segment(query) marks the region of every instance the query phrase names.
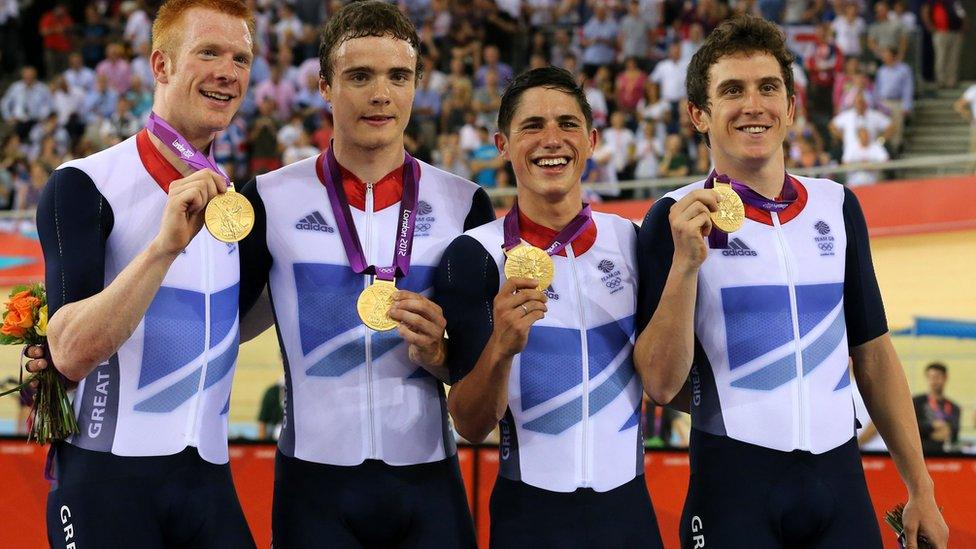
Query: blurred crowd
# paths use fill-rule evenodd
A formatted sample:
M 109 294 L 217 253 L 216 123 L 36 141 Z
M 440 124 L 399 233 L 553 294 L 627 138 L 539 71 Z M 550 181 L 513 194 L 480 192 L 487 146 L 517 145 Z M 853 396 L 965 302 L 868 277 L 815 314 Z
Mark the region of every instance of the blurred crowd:
M 681 0 L 399 0 L 398 4 L 419 27 L 425 75 L 418 85 L 406 144 L 413 155 L 489 188 L 511 186 L 514 177 L 496 155 L 492 137 L 501 93 L 515 72 L 552 63 L 576 73 L 584 87 L 602 138 L 583 179 L 599 183 L 597 200 L 633 196 L 617 188 L 617 181 L 708 173 L 709 161 L 705 144 L 692 127 L 686 110 L 684 78 L 687 64 L 709 31 L 734 13 L 753 12 L 782 25 L 798 58 L 793 68 L 797 93 L 796 121 L 783 152 L 790 168 L 884 160 L 901 154 L 919 79 L 924 73 L 941 88 L 956 86 L 965 14 L 957 0 L 877 0 Z M 28 0 L 0 0 L 0 210 L 33 208 L 49 173 L 65 160 L 88 155 L 129 137 L 142 128 L 152 106 L 153 77 L 149 62 L 151 20 L 159 2 L 103 0 L 71 4 Z M 249 0 L 258 20 L 250 89 L 238 116 L 215 143 L 215 157 L 237 181 L 316 154 L 327 146 L 331 135 L 330 107 L 319 94 L 318 28 L 342 2 Z M 881 175 L 868 171 L 848 174 L 847 184 L 874 183 Z

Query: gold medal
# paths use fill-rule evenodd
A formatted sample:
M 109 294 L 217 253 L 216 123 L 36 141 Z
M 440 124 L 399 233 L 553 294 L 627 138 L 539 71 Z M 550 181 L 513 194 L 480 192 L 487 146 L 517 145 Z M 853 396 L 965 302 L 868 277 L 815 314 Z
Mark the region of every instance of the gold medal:
M 740 229 L 743 223 L 745 214 L 743 202 L 737 193 L 732 189 L 731 185 L 723 184 L 716 182 L 714 188 L 720 195 L 720 200 L 718 204 L 718 211 L 710 212 L 710 217 L 715 228 L 725 233 L 730 233 Z
M 361 319 L 366 326 L 376 331 L 385 331 L 393 329 L 398 325 L 397 321 L 392 319 L 388 316 L 389 310 L 393 303 L 397 289 L 393 281 L 377 280 L 362 291 L 357 301 L 357 311 Z
M 210 233 L 218 240 L 229 243 L 239 241 L 248 235 L 254 226 L 255 216 L 254 209 L 247 199 L 240 194 L 234 191 L 232 187 L 228 187 L 227 191 L 212 198 L 207 205 L 205 212 L 205 223 Z
M 554 276 L 554 263 L 551 257 L 542 249 L 523 243 L 505 252 L 507 257 L 504 267 L 504 272 L 507 278 L 528 278 L 537 280 L 539 283 L 538 290 L 544 290 L 550 286 Z

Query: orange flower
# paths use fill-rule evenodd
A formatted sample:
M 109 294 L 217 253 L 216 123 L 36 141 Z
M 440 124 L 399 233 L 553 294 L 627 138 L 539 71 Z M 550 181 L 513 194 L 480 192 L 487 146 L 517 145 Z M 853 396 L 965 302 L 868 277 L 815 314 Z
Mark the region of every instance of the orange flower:
M 34 311 L 40 304 L 40 300 L 32 295 L 27 289 L 12 296 L 7 303 L 7 313 L 4 318 L 3 325 L 0 329 L 0 333 L 14 337 L 23 337 L 27 330 L 35 324 Z
M 0 329 L 0 333 L 17 338 L 23 338 L 27 330 L 20 325 L 21 320 L 20 315 L 13 311 L 10 311 L 6 316 Z

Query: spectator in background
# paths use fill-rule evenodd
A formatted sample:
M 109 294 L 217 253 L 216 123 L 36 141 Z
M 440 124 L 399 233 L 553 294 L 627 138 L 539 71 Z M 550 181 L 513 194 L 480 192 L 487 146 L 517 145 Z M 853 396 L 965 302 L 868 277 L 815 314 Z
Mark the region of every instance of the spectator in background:
M 69 88 L 73 88 L 77 89 L 83 94 L 94 88 L 95 82 L 95 73 L 91 68 L 84 66 L 81 54 L 77 52 L 72 52 L 68 57 L 68 67 L 63 74 L 65 80 Z
M 644 395 L 644 446 L 650 448 L 672 447 L 681 448 L 688 448 L 689 435 L 688 426 L 681 413 L 669 407 L 657 406 L 648 398 Z
M 579 78 L 587 101 L 591 107 L 593 123 L 594 128 L 601 129 L 605 127 L 608 121 L 609 113 L 608 101 L 606 96 L 596 77 L 592 78 L 587 78 L 585 73 L 579 73 Z
M 640 101 L 644 94 L 645 85 L 648 80 L 648 74 L 640 68 L 638 59 L 635 57 L 628 57 L 624 62 L 624 69 L 617 75 L 615 89 L 616 108 L 624 111 L 630 115 L 634 115 Z
M 89 3 L 85 8 L 85 22 L 82 26 L 81 33 L 81 52 L 86 66 L 91 67 L 96 67 L 105 57 L 105 50 L 108 38 L 111 32 L 110 28 L 103 20 L 95 3 Z
M 260 106 L 267 100 L 271 100 L 274 106 L 274 110 L 271 114 L 279 120 L 288 120 L 297 95 L 297 91 L 291 81 L 284 78 L 283 69 L 280 65 L 273 65 L 271 69 L 269 79 L 255 86 L 254 91 L 255 99 Z
M 863 92 L 859 92 L 855 96 L 853 107 L 840 113 L 831 121 L 829 129 L 831 134 L 842 147 L 842 158 L 854 153 L 854 148 L 858 147 L 859 141 L 857 136 L 858 130 L 863 128 L 867 131 L 870 141 L 880 140 L 880 144 L 884 144 L 891 136 L 893 129 L 890 118 L 877 110 L 869 108 Z
M 408 132 L 416 135 L 423 149 L 432 150 L 437 147 L 438 122 L 440 118 L 441 108 L 441 96 L 436 90 L 432 89 L 431 73 L 425 71 L 424 76 L 418 80 L 415 93 L 411 117 L 408 126 Z
M 101 138 L 104 145 L 110 146 L 120 142 L 130 137 L 139 131 L 143 124 L 131 111 L 131 104 L 128 98 L 124 95 L 119 97 L 116 105 L 116 109 L 111 116 L 103 121 L 100 128 Z
M 74 22 L 63 3 L 57 2 L 53 8 L 42 15 L 39 22 L 39 32 L 43 40 L 43 45 L 45 69 L 45 74 L 51 76 L 63 72 L 66 67 L 67 56 L 72 48 L 71 38 Z
M 851 1 L 843 5 L 840 16 L 835 19 L 831 25 L 837 46 L 845 57 L 860 57 L 863 50 L 863 42 L 866 29 L 866 24 L 863 18 L 858 14 L 858 6 L 855 2 Z
M 147 121 L 152 107 L 153 97 L 153 90 L 138 74 L 133 74 L 130 89 L 125 95 L 130 104 L 133 115 L 144 125 Z M 148 82 L 152 83 L 152 79 Z
M 129 45 L 131 50 L 135 51 L 148 48 L 151 37 L 151 22 L 142 0 L 124 0 L 119 7 L 119 14 L 126 19 L 123 33 L 123 37 Z
M 681 59 L 681 45 L 675 42 L 668 49 L 668 57 L 657 64 L 650 76 L 650 80 L 658 84 L 661 94 L 661 98 L 669 104 L 671 108 L 668 127 L 669 132 L 676 133 L 681 101 L 686 98 L 686 92 L 685 81 L 688 64 Z
M 277 440 L 279 435 L 281 426 L 284 420 L 284 404 L 286 396 L 284 380 L 283 377 L 265 390 L 262 397 L 258 415 L 258 439 L 263 440 Z
M 128 91 L 131 81 L 132 72 L 130 63 L 125 57 L 125 50 L 123 44 L 117 42 L 113 42 L 108 45 L 106 49 L 106 58 L 98 64 L 95 70 L 97 75 L 106 76 L 109 86 L 117 93 L 121 95 Z
M 885 51 L 894 50 L 897 61 L 903 61 L 907 52 L 908 42 L 908 34 L 898 19 L 892 17 L 887 2 L 881 0 L 874 5 L 875 19 L 868 27 L 867 34 L 867 44 L 876 62 L 883 62 Z
M 247 132 L 246 125 L 241 115 L 237 114 L 225 130 L 217 134 L 212 147 L 215 160 L 232 181 L 238 181 L 245 178 L 247 169 L 246 160 L 246 140 Z
M 54 113 L 57 117 L 58 123 L 61 127 L 67 127 L 80 110 L 84 101 L 84 93 L 82 89 L 68 86 L 66 79 L 63 75 L 58 75 L 52 80 L 49 88 L 51 97 L 51 107 Z
M 970 153 L 976 153 L 976 84 L 968 87 L 961 97 L 954 103 L 954 110 L 970 123 Z
M 841 111 L 851 107 L 853 103 L 853 99 L 854 93 L 850 94 L 847 105 L 842 106 L 845 97 L 851 89 L 858 85 L 858 80 L 861 81 L 860 89 L 864 89 L 864 74 L 861 68 L 861 63 L 859 59 L 854 57 L 844 58 L 843 71 L 834 76 L 834 81 L 832 95 L 833 106 L 832 115 L 835 115 Z
M 657 151 L 663 151 L 664 143 L 667 133 L 667 127 L 671 114 L 671 105 L 660 97 L 660 87 L 655 83 L 649 80 L 645 83 L 644 94 L 637 107 L 637 113 L 641 125 L 649 125 L 653 127 L 653 134 Z
M 960 407 L 944 395 L 948 375 L 946 366 L 939 362 L 933 362 L 926 367 L 925 376 L 929 389 L 927 393 L 913 397 L 914 408 L 919 427 L 923 451 L 926 455 L 942 453 L 950 450 L 952 446 L 958 442 L 961 412 Z
M 661 151 L 657 145 L 657 139 L 655 133 L 655 129 L 653 124 L 642 124 L 636 140 L 635 151 L 636 162 L 634 174 L 634 179 L 650 179 L 658 177 L 658 166 L 661 155 Z
M 320 113 L 328 110 L 329 106 L 319 91 L 319 77 L 317 73 L 309 73 L 304 76 L 304 81 L 303 85 L 296 95 L 294 102 L 294 109 L 301 113 L 305 119 L 307 124 L 317 119 Z
M 593 6 L 593 14 L 583 27 L 580 42 L 583 47 L 582 60 L 584 71 L 588 76 L 592 76 L 599 67 L 613 64 L 616 59 L 615 47 L 617 43 L 619 27 L 607 5 L 606 0 L 596 0 Z
M 567 57 L 572 57 L 577 60 L 582 54 L 582 50 L 573 44 L 569 30 L 565 28 L 557 28 L 553 33 L 553 42 L 550 48 L 549 57 L 549 61 L 551 65 L 558 67 L 566 68 L 566 61 Z M 571 71 L 575 73 L 575 69 Z
M 483 126 L 478 126 L 478 133 L 480 145 L 470 153 L 469 169 L 473 176 L 471 180 L 484 188 L 494 188 L 496 184 L 496 180 L 495 175 L 497 170 L 504 165 L 504 161 L 500 156 L 487 128 Z
M 459 138 L 457 133 L 445 133 L 438 136 L 438 145 L 437 149 L 433 154 L 434 165 L 439 168 L 458 176 L 470 180 L 471 174 L 467 159 L 467 154 L 460 148 Z
M 856 141 L 852 144 L 845 143 L 842 164 L 877 163 L 888 161 L 890 157 L 884 146 L 877 140 L 873 140 L 867 128 L 859 126 L 856 131 Z M 850 187 L 877 183 L 881 178 L 880 172 L 876 170 L 859 170 L 846 173 L 846 183 Z
M 506 87 L 513 77 L 513 69 L 507 64 L 500 61 L 500 54 L 497 46 L 489 44 L 484 47 L 483 52 L 482 64 L 476 72 L 474 84 L 479 87 L 485 86 L 486 82 L 486 76 L 490 71 L 496 74 L 495 85 L 499 93 Z
M 466 78 L 459 78 L 452 83 L 449 91 L 442 103 L 441 114 L 441 126 L 442 132 L 450 133 L 457 132 L 466 123 L 466 119 L 469 114 L 474 118 L 472 85 L 470 80 Z
M 248 134 L 250 144 L 251 174 L 258 175 L 281 168 L 280 151 L 277 139 L 279 125 L 275 118 L 275 113 L 277 106 L 274 99 L 268 95 L 259 104 L 258 110 L 259 114 L 255 119 Z
M 476 114 L 476 124 L 488 128 L 489 132 L 493 134 L 496 130 L 498 112 L 501 101 L 501 90 L 499 86 L 499 74 L 493 70 L 489 70 L 484 75 L 483 84 L 473 91 L 472 106 Z
M 905 119 L 911 115 L 913 108 L 914 86 L 914 74 L 907 64 L 898 57 L 896 50 L 890 49 L 882 52 L 883 64 L 878 70 L 875 77 L 875 92 L 877 97 L 888 110 L 893 127 L 890 149 L 896 153 L 901 150 Z
M 21 79 L 12 83 L 0 100 L 0 116 L 9 124 L 13 124 L 14 129 L 21 139 L 25 141 L 33 126 L 40 120 L 46 117 L 50 111 L 50 93 L 48 87 L 37 79 L 37 70 L 31 66 L 25 66 L 21 71 Z
M 678 134 L 669 134 L 665 141 L 665 149 L 658 168 L 658 173 L 660 177 L 676 177 L 688 175 L 691 171 L 692 165 L 690 160 L 686 153 L 686 148 L 683 137 Z
M 822 135 L 826 133 L 830 119 L 835 113 L 832 101 L 836 76 L 844 65 L 844 57 L 833 41 L 829 23 L 819 23 L 816 28 L 814 48 L 812 54 L 808 56 L 805 64 L 809 81 L 807 106 L 811 120 Z
M 601 143 L 612 151 L 610 167 L 615 173 L 617 180 L 628 180 L 633 178 L 633 163 L 636 144 L 636 137 L 631 129 L 626 128 L 627 114 L 620 110 L 616 110 L 610 117 L 610 126 L 602 131 L 601 138 Z
M 966 15 L 960 0 L 924 0 L 921 9 L 922 20 L 925 27 L 932 36 L 932 42 L 934 53 L 934 72 L 937 86 L 942 89 L 954 89 L 958 81 L 959 65 L 963 41 L 963 32 L 966 26 Z
M 88 91 L 83 102 L 84 107 L 82 113 L 85 118 L 85 123 L 88 124 L 110 117 L 115 110 L 119 95 L 109 85 L 107 76 L 103 75 L 96 75 L 95 87 Z
M 145 42 L 133 47 L 133 57 L 130 62 L 130 66 L 133 77 L 138 76 L 141 82 L 151 89 L 153 88 L 155 79 L 150 65 L 149 56 L 149 43 Z
M 287 123 L 279 128 L 276 136 L 279 147 L 282 151 L 286 148 L 292 146 L 298 139 L 300 135 L 304 131 L 303 122 L 301 115 L 297 113 L 293 113 L 288 119 Z
M 621 59 L 625 61 L 633 57 L 642 70 L 649 70 L 650 62 L 650 38 L 652 30 L 646 19 L 641 16 L 641 7 L 640 0 L 630 0 L 627 4 L 627 14 L 620 20 L 618 44 Z
M 295 12 L 293 6 L 286 2 L 277 3 L 279 17 L 277 22 L 274 26 L 274 35 L 276 39 L 276 43 L 279 51 L 283 49 L 291 49 L 302 35 L 302 23 Z

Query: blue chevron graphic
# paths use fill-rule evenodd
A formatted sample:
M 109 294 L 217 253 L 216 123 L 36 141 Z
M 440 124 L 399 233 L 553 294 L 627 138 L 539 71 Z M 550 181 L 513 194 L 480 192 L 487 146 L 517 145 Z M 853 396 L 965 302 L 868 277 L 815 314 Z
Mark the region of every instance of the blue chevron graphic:
M 731 385 L 738 388 L 771 391 L 794 379 L 796 375 L 795 356 L 790 354 L 769 364 L 750 374 L 733 381 Z M 846 332 L 845 317 L 841 308 L 835 316 L 827 330 L 801 350 L 805 376 L 821 365 L 824 361 L 837 347 L 841 342 Z
M 629 416 L 627 420 L 623 425 L 617 432 L 622 432 L 627 430 L 638 425 L 640 420 L 641 405 L 638 405 L 634 412 Z
M 143 354 L 138 384 L 140 389 L 178 370 L 200 355 L 203 351 L 205 339 L 205 293 L 162 286 L 149 306 L 144 317 Z M 234 308 L 236 316 L 236 302 Z
M 582 417 L 582 396 L 576 398 L 524 424 L 523 429 L 553 435 L 559 434 L 581 421 Z M 622 392 L 630 381 L 635 375 L 632 362 L 629 358 L 622 362 L 612 375 L 589 393 L 589 413 L 591 417 L 601 410 Z
M 355 301 L 362 288 L 362 277 L 354 274 L 341 283 L 349 294 L 344 301 L 335 297 L 325 298 L 325 294 L 336 296 L 335 288 L 299 287 L 299 315 L 303 354 L 307 355 L 335 337 L 361 325 L 355 306 Z M 361 336 L 340 346 L 306 369 L 306 375 L 318 377 L 339 377 L 365 364 L 365 337 Z M 408 276 L 397 282 L 399 288 L 417 293 L 425 292 L 433 286 L 434 266 L 411 266 Z M 329 276 L 342 276 L 339 271 L 352 273 L 348 266 L 304 264 L 303 275 L 307 284 L 315 283 L 336 286 L 336 282 L 325 282 Z M 384 332 L 373 332 L 371 336 L 373 361 L 384 355 L 403 342 L 395 330 Z M 316 296 L 309 298 L 302 291 L 310 292 Z M 298 265 L 296 265 L 296 281 L 298 281 Z

